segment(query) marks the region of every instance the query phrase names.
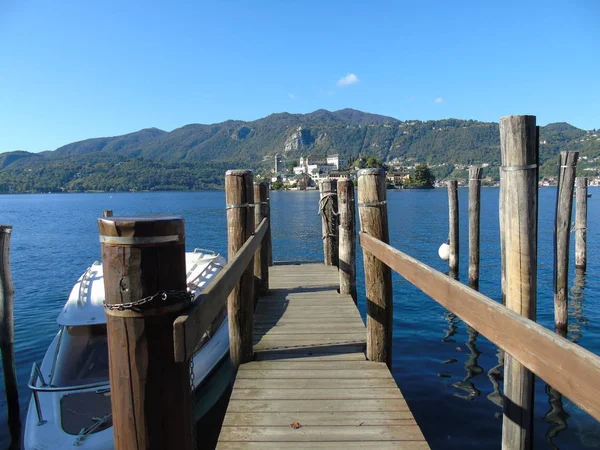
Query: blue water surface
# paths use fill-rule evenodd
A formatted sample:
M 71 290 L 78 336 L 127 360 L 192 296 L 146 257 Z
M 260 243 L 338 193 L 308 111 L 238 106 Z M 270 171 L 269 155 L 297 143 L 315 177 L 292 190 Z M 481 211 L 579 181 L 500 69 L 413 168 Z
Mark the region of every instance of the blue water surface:
M 186 248 L 203 247 L 227 254 L 224 192 L 158 192 L 150 193 L 0 195 L 0 223 L 13 225 L 11 261 L 15 290 L 15 344 L 22 417 L 30 399 L 25 385 L 33 362 L 40 361 L 57 330 L 56 318 L 76 280 L 94 260 L 100 260 L 97 219 L 103 209 L 111 209 L 117 214 L 175 214 L 186 219 Z M 500 448 L 502 418 L 498 388 L 502 391 L 502 356 L 494 345 L 394 273 L 394 327 L 393 374 L 432 449 Z M 445 189 L 423 191 L 387 191 L 391 244 L 441 271 L 447 271 L 447 263 L 438 259 L 437 249 L 448 233 L 447 193 Z M 271 192 L 274 260 L 316 260 L 322 258 L 321 225 L 317 214 L 318 192 Z M 588 267 L 586 275 L 576 277 L 572 259 L 569 282 L 571 287 L 569 338 L 596 353 L 600 352 L 600 259 L 597 255 L 600 245 L 600 190 L 590 189 L 594 196 L 588 200 Z M 600 447 L 600 425 L 570 401 L 553 393 L 542 379 L 536 379 L 535 430 L 535 448 L 579 449 Z M 552 265 L 555 188 L 539 190 L 538 322 L 552 329 L 553 313 Z M 482 192 L 481 253 L 481 293 L 500 301 L 500 265 L 498 211 L 498 189 L 484 188 Z M 462 188 L 459 192 L 460 212 L 460 281 L 468 280 L 468 191 Z M 9 445 L 3 382 L 0 389 L 0 449 Z M 359 306 L 364 318 L 365 308 L 362 256 L 359 248 L 357 259 Z M 574 254 L 573 240 L 570 254 Z

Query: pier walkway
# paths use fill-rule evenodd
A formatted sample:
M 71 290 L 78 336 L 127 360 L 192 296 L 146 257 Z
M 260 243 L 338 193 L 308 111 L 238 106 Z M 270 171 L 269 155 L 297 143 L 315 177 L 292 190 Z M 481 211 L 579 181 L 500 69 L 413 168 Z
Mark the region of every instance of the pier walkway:
M 364 354 L 366 331 L 358 310 L 350 295 L 340 295 L 338 268 L 320 263 L 277 263 L 269 269 L 270 295 L 260 298 L 254 317 L 254 343 L 255 361 L 240 365 L 220 436 L 217 449 L 300 448 L 330 448 L 425 449 L 429 448 L 386 364 L 367 361 Z

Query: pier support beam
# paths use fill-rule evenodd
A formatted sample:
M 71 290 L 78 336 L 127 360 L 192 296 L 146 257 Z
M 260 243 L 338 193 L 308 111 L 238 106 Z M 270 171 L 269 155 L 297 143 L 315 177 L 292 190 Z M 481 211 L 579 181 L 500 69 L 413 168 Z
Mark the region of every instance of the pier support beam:
M 500 119 L 500 132 L 502 167 L 500 219 L 502 225 L 505 273 L 505 286 L 506 306 L 532 320 L 536 320 L 537 256 L 537 220 L 538 188 L 537 184 L 538 150 L 536 142 L 536 116 L 509 116 Z M 532 448 L 534 375 L 510 355 L 505 354 L 504 396 L 504 409 L 502 439 L 502 449 L 507 450 Z
M 578 158 L 578 152 L 561 152 L 557 195 L 555 227 L 555 271 L 554 290 L 555 324 L 556 329 L 566 330 L 568 322 L 568 269 L 571 220 L 573 197 L 576 167 Z
M 350 180 L 339 180 L 337 186 L 338 195 L 339 221 L 339 263 L 340 285 L 340 294 L 344 294 L 351 295 L 356 305 L 357 302 L 356 279 L 356 224 L 354 183 Z
M 253 173 L 249 170 L 228 170 L 225 177 L 225 190 L 227 209 L 228 251 L 228 259 L 231 260 L 246 241 L 254 232 L 255 227 Z M 236 369 L 242 364 L 251 361 L 253 357 L 253 322 L 254 300 L 254 262 L 251 262 L 241 278 L 239 283 L 232 291 L 228 298 L 228 307 L 231 361 Z
M 337 213 L 338 209 L 337 188 L 337 181 L 327 179 L 320 182 L 320 196 L 319 213 L 322 218 L 322 232 L 324 259 L 325 265 L 333 266 L 337 266 L 339 262 L 337 227 Z
M 469 203 L 468 207 L 469 215 L 469 283 L 472 288 L 478 290 L 479 286 L 480 260 L 480 210 L 481 184 L 482 170 L 481 166 L 471 166 L 469 169 Z
M 190 303 L 186 282 L 184 220 L 177 217 L 110 217 L 98 219 L 104 277 L 112 411 L 113 417 L 114 445 L 117 450 L 178 448 L 190 450 L 193 446 L 193 432 L 189 360 L 179 363 L 174 361 L 173 344 L 173 322 Z
M 586 177 L 576 177 L 576 211 L 575 234 L 575 265 L 577 269 L 586 270 L 587 262 L 586 246 L 587 230 L 587 185 L 588 181 Z
M 269 289 L 269 263 L 268 244 L 265 237 L 255 255 L 254 264 L 255 292 L 255 308 L 259 297 L 268 295 Z M 268 195 L 268 184 L 264 182 L 254 184 L 255 214 L 255 229 L 258 227 L 264 218 L 268 218 L 268 205 L 267 201 Z
M 363 250 L 367 309 L 367 359 L 379 362 L 385 362 L 391 369 L 392 351 L 393 319 L 393 302 L 391 278 L 391 269 L 372 254 Z M 386 196 L 386 185 L 385 174 L 382 169 L 363 169 L 358 172 L 358 202 L 361 231 L 389 244 L 389 235 Z
M 449 211 L 449 276 L 456 278 L 458 277 L 459 265 L 459 214 L 458 191 L 457 189 L 458 185 L 456 180 L 450 180 L 447 185 L 448 189 Z

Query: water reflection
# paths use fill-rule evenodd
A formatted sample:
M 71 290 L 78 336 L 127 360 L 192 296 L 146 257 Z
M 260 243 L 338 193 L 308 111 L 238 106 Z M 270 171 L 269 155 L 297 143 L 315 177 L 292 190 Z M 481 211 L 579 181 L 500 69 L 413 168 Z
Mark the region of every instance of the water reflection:
M 561 431 L 568 429 L 567 420 L 570 416 L 563 408 L 562 394 L 554 389 L 550 385 L 546 385 L 545 391 L 548 396 L 548 400 L 549 410 L 544 417 L 544 421 L 550 424 L 550 427 L 546 435 L 549 446 L 554 450 L 558 450 L 558 448 L 553 441 Z
M 444 315 L 444 319 L 448 324 L 448 329 L 443 331 L 446 333 L 442 339 L 443 342 L 457 342 L 451 337 L 455 335 L 458 329 L 458 325 L 459 319 L 456 315 L 449 311 L 445 311 Z
M 496 353 L 498 364 L 494 366 L 487 372 L 487 376 L 490 381 L 492 385 L 492 392 L 488 394 L 487 399 L 500 408 L 503 408 L 503 403 L 502 394 L 500 388 L 500 384 L 503 379 L 504 351 L 498 348 Z
M 584 271 L 580 269 L 577 269 L 574 281 L 574 284 L 571 290 L 571 296 L 569 306 L 569 313 L 570 319 L 568 329 L 569 337 L 574 343 L 578 343 L 582 336 L 582 328 L 587 329 L 588 320 L 584 313 L 584 305 L 586 282 L 586 275 Z
M 467 331 L 469 336 L 468 340 L 465 344 L 469 350 L 468 358 L 464 365 L 467 373 L 463 380 L 453 384 L 454 387 L 463 391 L 466 392 L 466 395 L 462 395 L 458 393 L 454 393 L 455 396 L 467 400 L 471 400 L 480 395 L 480 391 L 475 387 L 474 383 L 469 380 L 471 380 L 483 372 L 483 368 L 478 365 L 478 359 L 481 353 L 476 346 L 476 340 L 479 334 L 478 332 L 469 326 L 467 326 Z

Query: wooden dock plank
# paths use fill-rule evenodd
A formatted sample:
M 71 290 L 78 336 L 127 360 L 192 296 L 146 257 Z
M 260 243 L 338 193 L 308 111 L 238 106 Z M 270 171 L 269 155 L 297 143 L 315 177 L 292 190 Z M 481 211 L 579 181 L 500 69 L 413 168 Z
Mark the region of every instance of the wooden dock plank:
M 337 268 L 316 264 L 274 266 L 270 268 L 270 295 L 260 299 L 254 315 L 254 344 L 255 360 L 239 367 L 217 448 L 222 449 L 333 448 L 422 449 L 429 448 L 386 364 L 367 361 L 364 353 L 366 337 L 365 324 L 350 295 L 338 295 L 339 277 Z

